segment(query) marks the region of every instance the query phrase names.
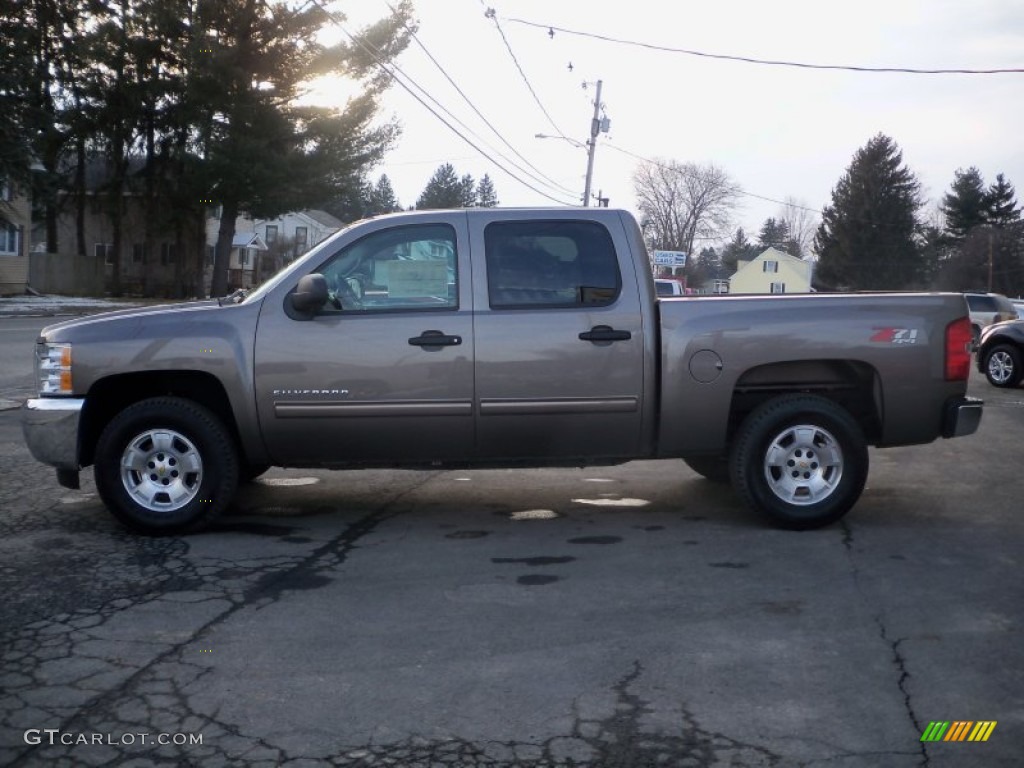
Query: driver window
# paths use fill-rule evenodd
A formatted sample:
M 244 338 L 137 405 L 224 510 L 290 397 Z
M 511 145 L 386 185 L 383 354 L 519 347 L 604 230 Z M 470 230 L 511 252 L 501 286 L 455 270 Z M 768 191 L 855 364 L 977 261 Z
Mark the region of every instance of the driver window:
M 319 270 L 327 281 L 330 298 L 325 311 L 371 311 L 441 309 L 457 309 L 456 235 L 452 226 L 441 224 L 426 224 L 391 228 L 373 233 L 349 245 L 330 259 Z

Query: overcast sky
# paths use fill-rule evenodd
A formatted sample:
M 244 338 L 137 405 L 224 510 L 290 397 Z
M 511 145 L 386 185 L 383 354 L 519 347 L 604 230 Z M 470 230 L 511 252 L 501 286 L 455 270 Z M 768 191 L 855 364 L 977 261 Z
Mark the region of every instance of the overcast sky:
M 892 137 L 902 149 L 905 163 L 918 175 L 932 207 L 950 187 L 956 169 L 975 165 L 989 183 L 1001 172 L 1024 194 L 1024 74 L 877 74 L 761 65 L 693 56 L 601 40 L 595 36 L 722 55 L 815 64 L 924 69 L 1024 69 L 1024 10 L 1018 0 L 861 0 L 855 4 L 813 0 L 666 2 L 639 0 L 615 4 L 571 0 L 414 0 L 422 46 L 414 41 L 396 62 L 419 96 L 481 149 L 473 149 L 399 85 L 385 99 L 385 114 L 399 119 L 403 137 L 371 176 L 387 173 L 403 206 L 412 206 L 437 166 L 450 161 L 460 175 L 492 176 L 502 205 L 576 204 L 581 200 L 586 170 L 586 149 L 596 81 L 603 80 L 602 109 L 612 128 L 598 139 L 592 187 L 615 206 L 635 210 L 632 176 L 638 156 L 717 165 L 746 191 L 734 222 L 752 234 L 782 206 L 757 198 L 796 199 L 814 210 L 826 205 L 855 151 L 880 131 Z M 341 3 L 352 27 L 387 13 L 386 0 Z M 567 139 L 536 139 L 538 132 Z M 497 137 L 474 108 L 501 133 Z

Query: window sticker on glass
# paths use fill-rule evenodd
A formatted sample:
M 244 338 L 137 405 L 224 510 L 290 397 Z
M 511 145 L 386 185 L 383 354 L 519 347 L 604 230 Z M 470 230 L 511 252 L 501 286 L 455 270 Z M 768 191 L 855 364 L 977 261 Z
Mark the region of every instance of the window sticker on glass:
M 388 294 L 390 298 L 411 298 L 433 296 L 448 296 L 447 279 L 447 264 L 441 261 L 416 261 L 398 260 L 389 262 L 387 270 Z

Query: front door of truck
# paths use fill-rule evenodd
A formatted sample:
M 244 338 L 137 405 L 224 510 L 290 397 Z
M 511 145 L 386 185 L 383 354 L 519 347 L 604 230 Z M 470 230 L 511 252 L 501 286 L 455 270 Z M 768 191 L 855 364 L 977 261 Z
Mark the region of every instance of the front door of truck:
M 441 213 L 430 217 L 409 217 L 405 223 L 373 222 L 363 225 L 359 234 L 343 240 L 308 271 L 323 274 L 330 289 L 330 302 L 311 319 L 292 318 L 281 300 L 266 299 L 258 327 L 255 354 L 257 406 L 263 434 L 274 463 L 285 465 L 406 463 L 466 459 L 473 451 L 473 361 L 472 298 L 468 283 L 468 244 L 465 214 Z
M 477 443 L 481 458 L 512 461 L 539 458 L 558 460 L 635 457 L 640 446 L 644 376 L 644 331 L 636 276 L 627 253 L 620 262 L 618 254 L 625 249 L 622 233 L 606 227 L 607 217 L 590 220 L 579 214 L 538 220 L 536 213 L 516 219 L 510 214 L 473 224 L 471 235 L 474 252 L 485 251 L 485 272 L 474 270 L 475 305 L 488 308 L 478 312 L 476 322 L 476 391 L 478 412 Z

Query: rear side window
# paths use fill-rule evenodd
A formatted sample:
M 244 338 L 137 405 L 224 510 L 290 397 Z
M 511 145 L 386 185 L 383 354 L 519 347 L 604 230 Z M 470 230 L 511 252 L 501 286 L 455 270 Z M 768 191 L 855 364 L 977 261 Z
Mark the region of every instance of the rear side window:
M 966 296 L 970 311 L 975 312 L 994 312 L 999 311 L 998 303 L 995 297 L 986 295 L 968 295 Z
M 484 234 L 490 307 L 504 309 L 545 307 L 560 308 L 610 305 L 616 300 L 621 289 L 621 279 L 612 239 L 606 228 L 595 222 L 567 221 L 518 221 L 489 223 Z
M 1016 315 L 1016 309 L 1013 303 L 1007 298 L 1003 296 L 998 296 L 996 302 L 998 311 L 1004 314 Z

